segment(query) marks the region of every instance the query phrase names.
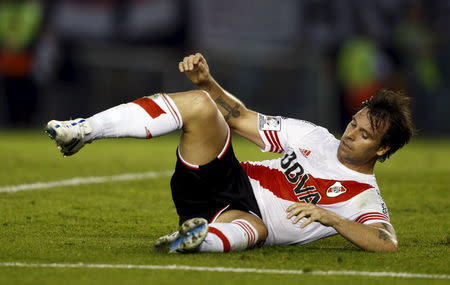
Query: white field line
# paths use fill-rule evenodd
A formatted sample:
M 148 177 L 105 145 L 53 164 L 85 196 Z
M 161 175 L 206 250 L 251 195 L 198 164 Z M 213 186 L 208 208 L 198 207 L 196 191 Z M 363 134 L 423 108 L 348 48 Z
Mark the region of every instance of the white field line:
M 0 267 L 18 267 L 41 268 L 94 268 L 127 269 L 162 270 L 197 271 L 225 272 L 242 273 L 256 273 L 294 275 L 308 274 L 311 275 L 336 275 L 357 276 L 380 277 L 416 278 L 429 279 L 450 279 L 450 275 L 430 274 L 395 272 L 379 272 L 357 271 L 314 271 L 292 270 L 263 269 L 251 268 L 215 267 L 201 267 L 177 265 L 149 265 L 115 264 L 85 264 L 81 263 L 75 264 L 39 264 L 11 262 L 0 263 Z M 14 192 L 30 190 L 51 188 L 65 186 L 73 186 L 85 184 L 105 183 L 105 182 L 134 180 L 164 177 L 172 175 L 172 171 L 162 171 L 158 172 L 132 173 L 110 176 L 88 177 L 76 177 L 71 179 L 47 182 L 41 182 L 0 187 L 0 193 L 5 192 Z
M 9 186 L 4 186 L 0 187 L 0 193 L 7 193 L 31 190 L 52 188 L 56 187 L 69 186 L 75 186 L 85 184 L 92 184 L 109 182 L 122 181 L 145 179 L 154 178 L 165 177 L 169 176 L 174 172 L 170 171 L 158 171 L 160 172 L 150 171 L 152 172 L 135 173 L 131 173 L 118 175 L 108 176 L 81 177 L 75 177 L 70 179 L 64 180 L 44 182 L 39 182 L 28 184 L 13 185 Z
M 344 270 L 340 271 L 315 271 L 293 270 L 266 269 L 248 268 L 222 267 L 205 267 L 195 266 L 173 265 L 145 265 L 123 264 L 87 264 L 83 263 L 71 264 L 59 264 L 57 263 L 45 264 L 12 262 L 5 262 L 0 263 L 0 267 L 14 267 L 37 268 L 88 268 L 111 269 L 132 269 L 155 270 L 195 271 L 223 272 L 242 273 L 278 274 L 285 275 L 322 275 L 337 276 L 337 275 L 346 276 L 386 277 L 408 278 L 431 279 L 450 279 L 450 275 L 438 274 L 404 273 L 406 272 L 381 272 L 359 271 L 348 271 Z

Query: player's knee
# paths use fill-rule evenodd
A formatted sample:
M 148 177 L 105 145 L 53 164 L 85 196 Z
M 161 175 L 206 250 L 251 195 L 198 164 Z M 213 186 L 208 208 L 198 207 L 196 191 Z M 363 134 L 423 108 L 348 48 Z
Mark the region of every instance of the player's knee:
M 254 223 L 254 222 L 252 223 L 257 231 L 258 233 L 258 243 L 261 243 L 265 241 L 267 237 L 268 233 L 267 229 L 264 223 L 262 221 L 260 222 Z
M 208 92 L 200 90 L 190 90 L 192 91 L 183 92 L 172 94 L 172 98 L 175 102 L 182 116 L 183 120 L 184 129 L 185 131 L 187 126 L 201 122 L 203 124 L 206 122 L 211 122 L 215 121 L 221 115 L 215 103 L 211 97 Z
M 191 112 L 192 116 L 198 119 L 205 120 L 211 119 L 216 117 L 218 113 L 217 107 L 215 103 L 211 97 L 208 92 L 201 90 L 192 90 Z

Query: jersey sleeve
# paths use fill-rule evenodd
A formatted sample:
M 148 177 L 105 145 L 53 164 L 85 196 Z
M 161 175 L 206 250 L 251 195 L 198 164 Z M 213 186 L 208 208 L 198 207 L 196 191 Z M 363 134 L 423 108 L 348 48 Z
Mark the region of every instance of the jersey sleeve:
M 380 195 L 377 189 L 373 188 L 366 192 L 359 195 L 354 203 L 356 205 L 354 214 L 350 219 L 361 224 L 384 223 L 391 224 L 390 219 L 386 205 Z
M 300 120 L 282 117 L 280 116 L 269 116 L 261 114 L 258 114 L 258 128 L 260 136 L 264 142 L 263 152 L 283 153 L 291 146 L 295 144 L 298 140 L 307 135 L 317 128 L 317 126 L 307 121 Z

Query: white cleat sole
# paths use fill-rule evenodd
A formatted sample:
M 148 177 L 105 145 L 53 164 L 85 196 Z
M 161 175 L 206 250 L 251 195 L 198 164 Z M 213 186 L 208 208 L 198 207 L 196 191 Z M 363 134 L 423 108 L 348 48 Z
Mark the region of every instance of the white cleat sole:
M 160 237 L 155 243 L 155 249 L 160 252 L 177 253 L 188 253 L 195 252 L 206 237 L 208 230 L 208 223 L 206 219 L 200 218 L 194 218 L 184 222 L 180 227 L 179 231 L 165 236 Z

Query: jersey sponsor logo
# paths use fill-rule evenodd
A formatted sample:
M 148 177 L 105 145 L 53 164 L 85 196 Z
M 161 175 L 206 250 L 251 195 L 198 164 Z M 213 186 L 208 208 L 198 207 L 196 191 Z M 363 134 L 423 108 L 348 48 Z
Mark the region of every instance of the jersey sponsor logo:
M 259 129 L 262 131 L 280 131 L 281 129 L 281 119 L 280 117 L 272 116 L 267 116 L 259 114 Z
M 333 198 L 338 196 L 348 191 L 347 190 L 340 182 L 336 182 L 326 190 L 326 195 L 329 197 Z
M 279 167 L 275 168 L 249 162 L 240 163 L 250 179 L 257 180 L 262 188 L 268 190 L 277 197 L 288 201 L 310 203 L 324 205 L 334 204 L 346 201 L 367 190 L 375 188 L 372 185 L 352 180 L 343 180 L 337 181 L 347 190 L 334 197 L 327 196 L 327 190 L 331 187 L 336 184 L 337 180 L 315 177 L 306 171 L 308 170 L 298 163 L 294 152 L 291 149 L 283 158 L 279 158 Z
M 284 171 L 284 174 L 287 180 L 292 184 L 296 184 L 293 190 L 298 200 L 307 203 L 317 204 L 321 199 L 321 194 L 317 191 L 315 186 L 307 186 L 305 185 L 309 178 L 309 174 L 305 173 L 304 169 L 296 160 L 297 157 L 294 151 L 285 155 L 281 160 L 281 166 Z

